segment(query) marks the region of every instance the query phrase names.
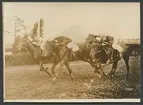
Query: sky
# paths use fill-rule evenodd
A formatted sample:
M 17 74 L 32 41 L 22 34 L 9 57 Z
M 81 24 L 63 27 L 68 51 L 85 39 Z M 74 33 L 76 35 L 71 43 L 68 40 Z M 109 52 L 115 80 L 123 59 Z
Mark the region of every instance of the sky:
M 83 42 L 89 33 L 105 35 L 110 35 L 114 37 L 123 38 L 140 38 L 140 4 L 138 3 L 95 3 L 89 2 L 91 3 L 77 3 L 79 2 L 73 3 L 75 2 L 69 3 L 58 3 L 54 2 L 46 3 L 40 3 L 38 2 L 32 3 L 27 2 L 27 3 L 25 3 L 7 2 L 3 3 L 3 19 L 4 31 L 6 30 L 12 33 L 8 33 L 4 32 L 3 34 L 4 36 L 4 40 L 5 44 L 9 44 L 13 43 L 14 36 L 13 35 L 13 31 L 14 27 L 13 24 L 14 16 L 16 16 L 24 20 L 25 25 L 28 27 L 28 31 L 29 31 L 33 28 L 33 24 L 38 21 L 42 18 L 44 19 L 44 39 L 47 40 L 51 40 L 57 36 L 61 36 L 62 35 L 67 36 L 71 38 L 76 42 Z

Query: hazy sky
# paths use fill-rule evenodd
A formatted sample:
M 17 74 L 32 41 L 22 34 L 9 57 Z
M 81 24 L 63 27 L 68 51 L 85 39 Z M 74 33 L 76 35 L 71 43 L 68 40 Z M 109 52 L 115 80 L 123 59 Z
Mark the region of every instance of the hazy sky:
M 24 20 L 25 24 L 28 28 L 30 31 L 32 28 L 33 24 L 41 18 L 43 18 L 45 23 L 44 29 L 44 33 L 45 39 L 49 39 L 50 40 L 55 37 L 59 35 L 63 35 L 71 37 L 74 41 L 84 41 L 86 36 L 90 33 L 104 34 L 108 34 L 115 37 L 128 38 L 140 38 L 140 4 L 138 3 L 85 3 L 55 3 L 57 2 L 49 3 L 15 3 L 17 2 L 10 3 L 6 2 L 8 3 L 3 3 L 4 28 L 4 30 L 7 30 L 13 33 L 13 16 L 17 16 Z M 12 34 L 4 33 L 5 43 L 12 43 L 13 39 L 13 38 Z

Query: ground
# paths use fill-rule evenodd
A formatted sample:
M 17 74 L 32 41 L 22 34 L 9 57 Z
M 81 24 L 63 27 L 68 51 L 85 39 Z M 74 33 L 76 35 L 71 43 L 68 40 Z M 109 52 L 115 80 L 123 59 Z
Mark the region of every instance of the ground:
M 56 82 L 53 82 L 51 77 L 44 72 L 38 71 L 38 66 L 36 65 L 20 66 L 13 66 L 5 67 L 5 83 L 4 81 L 5 87 L 5 99 L 11 100 L 18 99 L 22 100 L 25 99 L 85 99 L 114 98 L 114 99 L 119 98 L 139 98 L 140 96 L 140 83 L 139 79 L 140 75 L 140 58 L 138 57 L 133 57 L 131 58 L 130 59 L 130 73 L 129 80 L 126 80 L 126 68 L 125 64 L 122 59 L 118 64 L 118 68 L 113 78 L 98 78 L 94 73 L 94 69 L 87 63 L 80 61 L 75 62 L 71 62 L 70 65 L 73 71 L 74 79 L 71 79 L 69 73 L 65 67 L 61 70 L 58 77 Z M 108 73 L 110 71 L 111 67 L 110 66 L 105 68 L 104 67 L 104 71 Z M 51 64 L 47 64 L 49 65 L 46 65 L 49 69 L 50 72 Z

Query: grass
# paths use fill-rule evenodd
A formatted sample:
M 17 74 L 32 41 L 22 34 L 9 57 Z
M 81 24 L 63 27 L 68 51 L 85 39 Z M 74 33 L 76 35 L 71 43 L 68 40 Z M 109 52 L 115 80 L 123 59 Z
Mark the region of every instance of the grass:
M 129 80 L 126 80 L 126 67 L 124 62 L 123 61 L 119 62 L 117 72 L 116 70 L 115 75 L 112 79 L 106 78 L 99 78 L 94 76 L 94 71 L 92 67 L 88 64 L 84 62 L 71 62 L 70 65 L 73 72 L 75 79 L 71 80 L 69 73 L 66 68 L 63 68 L 60 72 L 59 70 L 59 75 L 57 80 L 56 83 L 53 83 L 50 77 L 46 74 L 42 72 L 38 71 L 38 65 L 31 65 L 27 66 L 27 70 L 23 68 L 25 67 L 24 66 L 20 66 L 6 67 L 5 72 L 5 89 L 6 99 L 86 99 L 115 99 L 136 98 L 140 98 L 140 57 L 132 57 L 134 58 L 130 58 L 130 73 Z M 51 68 L 52 64 L 47 64 L 48 67 Z M 106 71 L 110 71 L 110 69 L 105 69 Z M 92 83 L 89 81 L 93 80 Z
M 126 75 L 126 73 L 125 72 L 121 73 L 120 71 L 123 71 L 118 68 L 116 75 L 116 76 L 111 79 L 104 78 L 102 79 L 102 83 L 96 82 L 95 81 L 92 85 L 92 89 L 91 90 L 86 92 L 86 93 L 89 99 L 90 98 L 103 98 L 101 99 L 108 98 L 112 98 L 116 99 L 121 98 L 140 98 L 140 59 L 136 58 L 132 59 L 130 59 L 130 75 L 128 80 L 125 79 Z M 120 66 L 123 64 L 118 65 Z M 125 66 L 124 69 L 126 69 Z

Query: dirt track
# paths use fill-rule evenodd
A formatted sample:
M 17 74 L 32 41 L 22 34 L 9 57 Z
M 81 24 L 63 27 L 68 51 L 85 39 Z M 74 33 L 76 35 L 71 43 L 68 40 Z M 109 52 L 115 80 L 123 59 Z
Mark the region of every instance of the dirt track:
M 77 62 L 71 62 L 70 65 L 73 71 L 74 77 L 72 81 L 69 74 L 69 73 L 65 67 L 63 68 L 58 77 L 57 82 L 53 83 L 51 78 L 45 73 L 40 71 L 38 71 L 38 66 L 36 65 L 28 65 L 26 70 L 24 66 L 16 66 L 6 67 L 5 70 L 5 99 L 72 99 L 91 98 L 89 99 L 98 98 L 138 98 L 139 96 L 140 91 L 139 78 L 140 62 L 139 58 L 133 58 L 131 59 L 130 60 L 130 67 L 131 69 L 130 74 L 129 81 L 126 81 L 126 68 L 124 62 L 122 61 L 119 62 L 115 77 L 111 79 L 107 78 L 99 78 L 94 75 L 93 68 L 87 63 L 79 61 Z M 109 71 L 111 67 L 106 67 L 104 72 L 109 72 Z M 47 66 L 51 69 L 51 64 L 49 64 L 45 66 Z

